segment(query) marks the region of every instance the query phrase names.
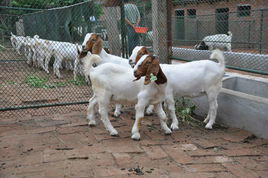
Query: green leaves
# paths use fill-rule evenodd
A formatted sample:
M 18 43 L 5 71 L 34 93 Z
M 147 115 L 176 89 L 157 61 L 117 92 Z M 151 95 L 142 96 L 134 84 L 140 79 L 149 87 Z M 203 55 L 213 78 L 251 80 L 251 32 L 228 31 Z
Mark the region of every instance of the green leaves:
M 198 127 L 198 126 L 202 125 L 202 122 L 192 117 L 194 110 L 195 112 L 196 106 L 189 98 L 187 98 L 183 97 L 175 101 L 176 110 L 176 114 L 181 118 L 183 122 L 194 127 Z
M 78 3 L 88 1 L 86 0 L 12 0 L 11 3 L 12 6 L 15 7 L 31 8 L 40 9 L 46 9 L 50 8 L 66 6 Z
M 150 81 L 153 82 L 157 80 L 157 77 L 151 73 L 150 76 Z
M 64 87 L 69 85 L 73 85 L 82 86 L 87 85 L 86 81 L 85 81 L 84 77 L 79 76 L 77 80 L 76 80 L 58 81 L 50 83 L 48 78 L 40 77 L 35 75 L 31 75 L 26 77 L 25 82 L 26 83 L 31 87 L 38 88 L 45 88 L 43 89 L 55 88 Z
M 42 78 L 39 77 L 34 75 L 29 75 L 31 76 L 27 76 L 25 82 L 26 80 L 26 83 L 32 87 L 41 88 L 47 88 L 46 81 L 47 83 L 48 79 Z

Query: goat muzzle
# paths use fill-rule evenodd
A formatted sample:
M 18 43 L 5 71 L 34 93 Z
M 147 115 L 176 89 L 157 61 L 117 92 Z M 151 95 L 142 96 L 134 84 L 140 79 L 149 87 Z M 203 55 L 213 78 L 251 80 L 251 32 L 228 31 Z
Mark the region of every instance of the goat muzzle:
M 135 64 L 136 63 L 132 62 L 132 60 L 128 60 L 130 61 L 128 62 L 131 67 L 134 68 Z

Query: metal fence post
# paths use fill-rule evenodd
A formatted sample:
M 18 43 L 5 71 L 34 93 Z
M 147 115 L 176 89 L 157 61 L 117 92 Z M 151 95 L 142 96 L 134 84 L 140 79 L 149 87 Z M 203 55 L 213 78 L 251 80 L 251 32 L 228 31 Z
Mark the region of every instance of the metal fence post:
M 119 8 L 115 6 L 116 7 L 104 7 L 104 12 L 107 17 L 109 17 L 107 21 L 106 22 L 107 34 L 109 38 L 108 39 L 109 43 L 109 47 L 111 50 L 112 54 L 119 56 L 121 55 L 121 50 L 122 49 L 118 48 L 119 35 L 120 33 L 117 24 L 117 11 Z
M 261 12 L 260 26 L 259 39 L 259 52 L 261 55 L 262 51 L 262 43 L 263 29 L 263 10 L 260 10 Z
M 168 39 L 168 35 L 167 28 L 168 30 L 167 16 L 167 1 L 165 0 L 152 0 L 152 27 L 154 35 L 153 42 L 153 50 L 155 55 L 159 56 L 159 59 L 161 63 L 169 63 L 168 56 L 169 51 L 167 43 Z
M 172 49 L 173 44 L 172 41 L 172 11 L 171 13 L 172 6 L 172 2 L 170 0 L 166 0 L 167 6 L 166 5 L 167 17 L 167 41 L 168 53 L 168 57 L 167 61 L 168 59 L 167 63 L 171 63 L 171 58 L 173 54 Z
M 126 39 L 126 31 L 125 18 L 124 3 L 122 0 L 120 4 L 121 20 L 121 33 L 122 49 L 122 54 L 124 58 L 128 58 L 128 54 L 127 45 L 128 45 Z

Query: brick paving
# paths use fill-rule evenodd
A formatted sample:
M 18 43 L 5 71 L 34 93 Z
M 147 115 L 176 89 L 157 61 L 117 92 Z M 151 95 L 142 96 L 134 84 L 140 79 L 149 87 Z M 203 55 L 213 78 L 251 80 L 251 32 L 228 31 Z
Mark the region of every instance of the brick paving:
M 134 115 L 134 108 L 129 108 L 118 118 L 112 118 L 112 123 L 118 131 L 120 136 L 116 137 L 109 136 L 108 132 L 104 128 L 102 123 L 97 119 L 98 123 L 96 127 L 88 127 L 86 120 L 86 110 L 80 112 L 74 111 L 64 114 L 60 114 L 37 116 L 29 116 L 22 118 L 1 118 L 0 123 L 0 178 L 28 178 L 36 177 L 40 178 L 81 177 L 123 177 L 153 177 L 169 178 L 223 177 L 268 177 L 268 140 L 257 138 L 244 130 L 218 127 L 212 130 L 206 130 L 202 127 L 193 127 L 180 123 L 180 130 L 174 132 L 169 136 L 165 136 L 161 130 L 158 119 L 154 116 L 147 116 L 142 120 L 141 135 L 141 141 L 135 141 L 131 140 L 131 127 L 134 121 L 130 117 Z

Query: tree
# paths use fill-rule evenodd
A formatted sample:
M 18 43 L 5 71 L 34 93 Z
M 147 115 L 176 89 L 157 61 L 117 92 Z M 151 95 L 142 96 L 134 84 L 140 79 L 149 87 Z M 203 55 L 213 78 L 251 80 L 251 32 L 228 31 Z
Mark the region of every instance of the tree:
M 38 9 L 45 9 L 59 7 L 66 6 L 78 3 L 88 1 L 86 0 L 12 0 L 11 3 L 12 6 L 15 7 L 29 8 Z

